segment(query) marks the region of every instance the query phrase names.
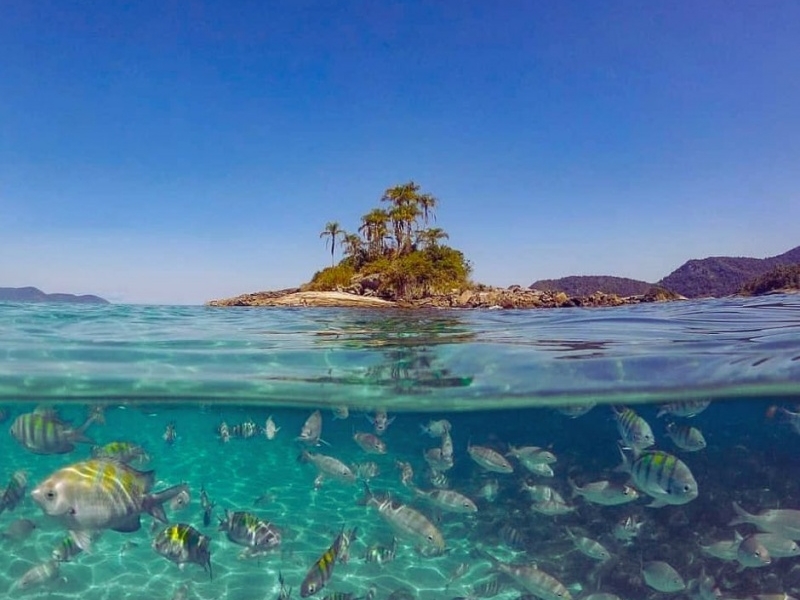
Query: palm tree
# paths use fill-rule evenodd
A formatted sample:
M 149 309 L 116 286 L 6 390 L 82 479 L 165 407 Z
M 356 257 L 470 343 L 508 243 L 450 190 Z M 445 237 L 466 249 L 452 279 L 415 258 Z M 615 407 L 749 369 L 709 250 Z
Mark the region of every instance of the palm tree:
M 384 249 L 384 243 L 388 233 L 389 214 L 384 209 L 374 209 L 362 217 L 362 224 L 359 229 L 363 234 L 368 246 L 368 253 L 372 257 L 382 254 Z
M 346 233 L 340 242 L 344 250 L 345 255 L 352 257 L 357 262 L 364 249 L 363 246 L 363 241 L 359 235 L 355 234 Z
M 332 267 L 334 266 L 334 253 L 337 237 L 341 236 L 344 237 L 346 233 L 340 226 L 338 222 L 335 221 L 326 223 L 325 229 L 320 234 L 320 238 L 327 237 L 326 246 L 330 243 Z
M 421 211 L 424 225 L 427 226 L 431 217 L 434 221 L 435 219 L 434 209 L 439 201 L 431 194 L 425 193 L 427 194 L 421 194 L 417 196 L 417 205 Z
M 441 228 L 435 227 L 437 228 L 431 228 L 419 230 L 416 235 L 418 243 L 425 247 L 434 247 L 438 246 L 440 241 L 444 239 L 449 239 L 449 235 Z

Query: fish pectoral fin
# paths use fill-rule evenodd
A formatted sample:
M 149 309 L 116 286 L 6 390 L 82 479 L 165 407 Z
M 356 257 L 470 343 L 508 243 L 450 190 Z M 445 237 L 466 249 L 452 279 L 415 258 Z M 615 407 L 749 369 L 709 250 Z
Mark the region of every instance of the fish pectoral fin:
M 92 542 L 97 538 L 96 533 L 90 530 L 82 530 L 76 531 L 70 530 L 69 534 L 72 539 L 79 548 L 88 554 L 92 552 Z
M 135 514 L 130 517 L 126 520 L 117 526 L 111 529 L 118 532 L 127 533 L 137 531 L 141 528 L 141 526 L 139 514 Z

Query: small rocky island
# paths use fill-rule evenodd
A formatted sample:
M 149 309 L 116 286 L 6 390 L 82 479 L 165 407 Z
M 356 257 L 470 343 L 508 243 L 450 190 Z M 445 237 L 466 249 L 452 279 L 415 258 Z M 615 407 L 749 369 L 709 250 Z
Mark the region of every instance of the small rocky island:
M 548 308 L 574 306 L 601 307 L 680 299 L 680 295 L 655 286 L 638 295 L 626 296 L 598 291 L 587 295 L 571 296 L 562 291 L 530 289 L 519 286 L 500 288 L 477 284 L 470 280 L 471 265 L 461 252 L 443 243 L 449 236 L 442 228 L 430 226 L 438 200 L 412 181 L 387 189 L 380 200 L 389 208 L 375 208 L 363 216 L 357 233 L 346 232 L 336 221 L 328 222 L 320 235 L 330 249 L 331 266 L 317 272 L 308 283 L 296 288 L 252 293 L 208 302 L 208 306 L 319 306 L 385 308 Z M 343 257 L 337 264 L 334 257 L 337 244 L 343 249 Z

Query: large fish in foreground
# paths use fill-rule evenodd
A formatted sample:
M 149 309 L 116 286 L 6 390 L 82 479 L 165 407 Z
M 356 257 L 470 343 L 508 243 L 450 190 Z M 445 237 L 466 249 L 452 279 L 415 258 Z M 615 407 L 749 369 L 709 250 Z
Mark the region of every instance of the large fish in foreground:
M 648 451 L 640 453 L 632 450 L 633 458 L 629 458 L 630 449 L 620 448 L 624 464 L 619 468 L 630 473 L 633 484 L 638 490 L 651 496 L 655 500 L 648 506 L 659 507 L 667 505 L 682 505 L 695 499 L 698 495 L 698 485 L 687 465 L 672 455 L 662 451 Z
M 763 532 L 774 533 L 791 540 L 800 540 L 800 510 L 792 509 L 771 509 L 763 510 L 757 514 L 752 514 L 747 512 L 734 502 L 733 507 L 737 515 L 728 525 L 732 526 L 744 523 L 749 523 L 754 525 Z
M 384 497 L 375 497 L 367 487 L 365 505 L 376 507 L 380 515 L 392 528 L 397 536 L 415 542 L 418 552 L 424 556 L 439 556 L 445 552 L 445 541 L 440 531 L 430 520 L 417 510 L 406 505 L 392 500 L 388 495 Z
M 148 513 L 160 521 L 167 522 L 162 505 L 189 488 L 184 484 L 177 485 L 157 493 L 151 493 L 155 477 L 154 471 L 141 472 L 121 462 L 99 459 L 91 459 L 76 463 L 56 471 L 34 488 L 31 494 L 33 499 L 47 515 L 55 518 L 58 523 L 75 533 L 80 545 L 85 549 L 92 532 L 108 529 L 123 532 L 133 532 L 141 528 L 140 517 L 142 513 Z

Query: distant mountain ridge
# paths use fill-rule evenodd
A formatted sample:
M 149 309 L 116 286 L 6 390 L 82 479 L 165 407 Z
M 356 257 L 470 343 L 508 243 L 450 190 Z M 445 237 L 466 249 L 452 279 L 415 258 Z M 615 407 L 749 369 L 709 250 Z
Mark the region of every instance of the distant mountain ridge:
M 0 301 L 11 302 L 55 302 L 90 304 L 109 304 L 109 301 L 96 295 L 77 295 L 65 293 L 46 293 L 35 287 L 24 287 L 18 288 L 4 287 L 0 287 Z
M 644 294 L 653 287 L 652 283 L 628 278 L 611 276 L 569 276 L 564 278 L 539 280 L 530 285 L 530 289 L 535 289 L 543 291 L 562 291 L 571 296 L 588 296 L 598 291 L 610 294 L 614 294 L 624 297 Z
M 765 258 L 735 257 L 718 256 L 690 260 L 655 284 L 689 298 L 727 296 L 737 292 L 750 282 L 779 266 L 800 264 L 800 245 L 780 255 Z M 565 278 L 539 280 L 530 285 L 531 289 L 562 291 L 572 296 L 586 296 L 597 291 L 622 296 L 640 295 L 647 292 L 653 284 L 638 280 L 620 277 L 604 276 L 570 276 Z

